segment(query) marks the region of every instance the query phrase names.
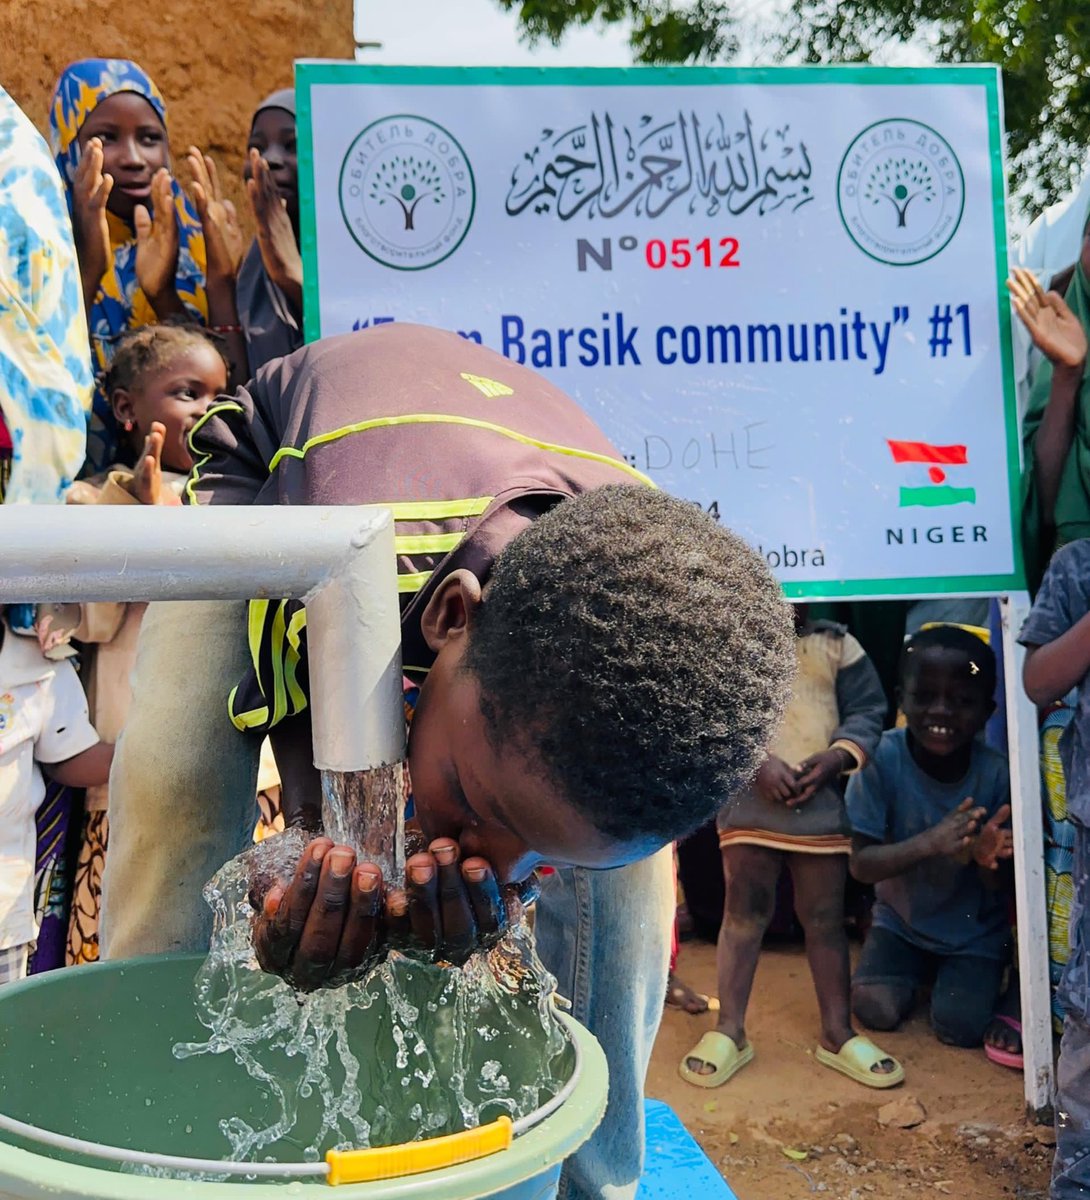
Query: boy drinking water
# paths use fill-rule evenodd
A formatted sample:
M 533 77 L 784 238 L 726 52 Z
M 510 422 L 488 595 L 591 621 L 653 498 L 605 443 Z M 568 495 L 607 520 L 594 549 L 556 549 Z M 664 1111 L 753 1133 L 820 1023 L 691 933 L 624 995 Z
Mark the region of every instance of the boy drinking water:
M 848 783 L 847 808 L 853 831 L 851 870 L 856 880 L 877 885 L 873 920 L 852 982 L 852 1011 L 868 1028 L 894 1030 L 912 1012 L 918 987 L 932 983 L 931 1020 L 938 1039 L 953 1046 L 979 1046 L 994 1012 L 1007 959 L 1009 925 L 997 867 L 1012 854 L 1012 833 L 1002 827 L 1010 816 L 1008 768 L 1004 758 L 977 739 L 994 707 L 996 664 L 993 652 L 976 636 L 958 627 L 938 626 L 919 632 L 906 643 L 901 662 L 899 698 L 908 728 L 886 731 L 871 762 Z
M 200 504 L 385 504 L 395 509 L 404 672 L 421 684 L 407 748 L 416 822 L 429 848 L 408 858 L 406 879 L 383 879 L 379 868 L 323 837 L 312 842 L 290 883 L 273 886 L 261 903 L 253 937 L 261 963 L 312 987 L 380 953 L 402 923 L 449 961 L 497 930 L 499 886 L 525 880 L 542 861 L 559 868 L 543 882 L 534 929 L 539 952 L 580 1019 L 602 1040 L 610 1065 L 610 1101 L 603 1123 L 567 1166 L 566 1200 L 632 1200 L 642 1171 L 644 1077 L 665 994 L 674 887 L 667 844 L 699 824 L 750 777 L 780 716 L 790 676 L 790 627 L 779 589 L 761 558 L 694 506 L 648 487 L 577 404 L 539 376 L 456 334 L 399 322 L 320 341 L 262 367 L 249 386 L 214 406 L 190 437 L 196 463 L 186 494 Z M 152 604 L 142 627 L 131 708 L 111 781 L 112 838 L 103 891 L 106 957 L 208 944 L 201 886 L 252 830 L 259 740 L 240 731 L 271 730 L 282 779 L 285 821 L 314 828 L 321 809 L 320 777 L 314 768 L 307 694 L 323 682 L 307 665 L 300 606 L 266 601 L 251 607 L 218 603 Z

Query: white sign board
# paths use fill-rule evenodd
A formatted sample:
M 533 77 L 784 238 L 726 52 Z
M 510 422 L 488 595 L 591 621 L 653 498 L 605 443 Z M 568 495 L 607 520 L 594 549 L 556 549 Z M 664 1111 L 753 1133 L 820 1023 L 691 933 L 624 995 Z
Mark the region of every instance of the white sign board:
M 297 67 L 308 338 L 399 320 L 452 328 L 546 374 L 594 415 L 629 462 L 662 487 L 709 508 L 759 547 L 793 598 L 1003 592 L 1020 585 L 1021 565 L 1013 531 L 1018 461 L 1011 367 L 998 74 L 994 68 L 566 69 L 407 68 L 302 62 Z

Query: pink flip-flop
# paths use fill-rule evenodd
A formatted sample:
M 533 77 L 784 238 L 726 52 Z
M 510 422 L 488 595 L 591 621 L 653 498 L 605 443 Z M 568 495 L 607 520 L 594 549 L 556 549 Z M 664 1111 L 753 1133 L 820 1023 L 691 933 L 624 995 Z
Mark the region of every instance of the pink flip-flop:
M 1004 1050 L 985 1044 L 984 1048 L 987 1058 L 998 1065 L 1011 1069 L 1024 1070 L 1023 1054 Z M 1007 1015 L 997 1014 L 994 1019 L 1002 1022 L 1021 1036 L 1022 1030 L 1020 1021 Z

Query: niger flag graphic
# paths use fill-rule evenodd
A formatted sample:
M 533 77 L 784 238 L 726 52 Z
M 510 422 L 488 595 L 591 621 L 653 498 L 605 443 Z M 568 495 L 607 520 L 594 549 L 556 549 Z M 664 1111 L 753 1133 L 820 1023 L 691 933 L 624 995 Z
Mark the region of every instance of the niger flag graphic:
M 899 507 L 937 507 L 976 502 L 976 492 L 974 487 L 956 486 L 949 481 L 947 469 L 968 466 L 968 454 L 966 445 L 939 445 L 916 441 L 886 440 L 895 463 L 911 467 L 915 465 L 926 466 L 926 484 L 911 482 L 900 487 Z

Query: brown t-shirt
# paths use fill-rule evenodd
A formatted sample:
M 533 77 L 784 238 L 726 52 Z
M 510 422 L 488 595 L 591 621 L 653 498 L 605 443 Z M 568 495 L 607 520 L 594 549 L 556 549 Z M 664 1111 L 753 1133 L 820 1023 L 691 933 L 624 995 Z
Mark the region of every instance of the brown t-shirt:
M 422 639 L 418 620 L 433 589 L 451 570 L 465 567 L 486 580 L 496 554 L 535 517 L 563 499 L 612 483 L 645 484 L 650 482 L 626 464 L 584 410 L 546 379 L 459 335 L 427 327 L 394 323 L 320 341 L 265 366 L 247 387 L 216 405 L 192 434 L 198 462 L 187 490 L 189 501 L 204 504 L 387 504 L 395 511 L 405 670 L 427 670 L 433 657 Z M 304 644 L 298 602 L 254 602 L 271 636 L 261 638 L 253 670 L 235 691 L 231 716 L 240 727 L 267 728 L 305 705 L 294 682 L 305 684 Z

